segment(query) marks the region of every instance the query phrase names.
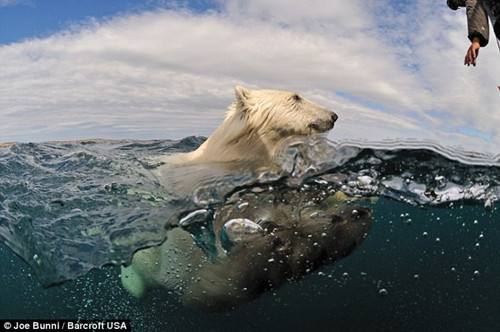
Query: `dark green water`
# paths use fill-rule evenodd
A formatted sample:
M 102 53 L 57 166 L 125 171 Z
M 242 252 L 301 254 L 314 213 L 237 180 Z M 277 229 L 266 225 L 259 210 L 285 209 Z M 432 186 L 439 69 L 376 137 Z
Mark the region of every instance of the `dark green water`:
M 4 244 L 0 244 L 0 260 L 3 279 L 0 294 L 0 318 L 106 319 L 131 318 L 134 331 L 494 331 L 500 330 L 500 214 L 497 203 L 485 208 L 483 199 L 456 200 L 443 204 L 413 204 L 409 194 L 403 199 L 386 198 L 396 196 L 377 189 L 380 199 L 373 204 L 374 224 L 367 238 L 353 254 L 332 265 L 326 266 L 300 281 L 288 284 L 230 312 L 214 314 L 206 313 L 182 307 L 173 296 L 157 293 L 142 301 L 133 298 L 121 287 L 118 267 L 94 269 L 78 278 L 50 288 L 42 287 L 30 267 Z M 401 166 L 405 160 L 418 167 L 437 165 L 425 170 L 425 174 L 447 170 L 453 175 L 461 176 L 465 181 L 454 180 L 458 186 L 470 185 L 471 180 L 478 179 L 477 183 L 494 184 L 497 166 L 473 166 L 445 160 L 434 153 L 427 154 L 411 151 L 399 151 L 396 157 L 388 159 Z M 341 166 L 342 175 L 365 175 L 366 163 L 374 154 L 367 156 L 359 153 Z M 405 170 L 386 162 L 371 164 L 372 178 L 388 176 L 388 172 L 403 174 Z M 431 176 L 428 184 L 414 172 L 412 179 L 430 188 L 435 175 Z
M 45 289 L 31 275 L 30 268 L 3 245 L 0 251 L 4 279 L 0 299 L 1 318 L 69 318 L 98 319 L 124 317 L 132 319 L 134 331 L 352 331 L 497 331 L 500 327 L 500 285 L 500 214 L 497 209 L 485 209 L 480 205 L 466 205 L 456 204 L 451 208 L 419 208 L 383 198 L 375 206 L 375 223 L 369 236 L 359 249 L 350 256 L 334 265 L 329 266 L 297 283 L 288 284 L 280 289 L 234 311 L 223 314 L 206 314 L 179 306 L 174 298 L 169 301 L 162 295 L 143 301 L 134 300 L 122 288 L 118 276 L 119 270 L 115 268 L 96 270 L 85 276 L 57 287 Z M 408 224 L 400 214 L 406 214 L 413 220 Z M 381 290 L 388 290 L 385 296 Z

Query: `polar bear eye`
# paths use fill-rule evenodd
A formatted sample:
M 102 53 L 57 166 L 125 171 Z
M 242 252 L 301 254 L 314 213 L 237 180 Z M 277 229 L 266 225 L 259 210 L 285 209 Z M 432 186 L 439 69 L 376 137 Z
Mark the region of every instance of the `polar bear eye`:
M 293 100 L 297 102 L 301 101 L 301 98 L 298 94 L 294 94 L 292 97 Z

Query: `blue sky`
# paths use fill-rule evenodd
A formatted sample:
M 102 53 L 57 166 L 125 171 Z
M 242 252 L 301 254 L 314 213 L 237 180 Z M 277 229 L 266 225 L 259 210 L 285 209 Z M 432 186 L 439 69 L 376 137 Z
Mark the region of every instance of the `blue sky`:
M 467 48 L 465 12 L 448 10 L 445 0 L 381 0 L 377 2 L 332 0 L 209 0 L 188 1 L 166 0 L 0 0 L 0 79 L 10 83 L 0 86 L 0 140 L 36 141 L 90 137 L 123 138 L 170 138 L 195 134 L 208 135 L 223 118 L 225 109 L 233 97 L 232 87 L 238 83 L 253 88 L 271 88 L 292 90 L 336 111 L 341 117 L 332 138 L 360 138 L 368 140 L 391 138 L 431 139 L 471 147 L 478 150 L 493 149 L 500 144 L 500 104 L 496 87 L 500 71 L 498 51 L 493 43 L 481 51 L 477 68 L 463 67 L 463 57 Z
M 124 15 L 162 8 L 169 8 L 168 2 L 148 0 L 5 0 L 0 2 L 0 44 L 14 43 L 27 38 L 44 37 L 68 28 L 76 23 L 92 19 L 100 20 L 113 18 L 118 15 Z M 202 11 L 216 7 L 214 2 L 199 0 L 197 1 L 189 1 L 185 3 L 188 8 L 194 11 Z

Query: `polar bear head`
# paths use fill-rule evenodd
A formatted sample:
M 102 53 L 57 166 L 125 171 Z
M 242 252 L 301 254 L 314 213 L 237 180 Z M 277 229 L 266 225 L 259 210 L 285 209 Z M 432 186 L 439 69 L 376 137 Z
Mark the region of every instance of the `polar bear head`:
M 236 99 L 231 105 L 224 121 L 207 140 L 197 150 L 178 159 L 180 163 L 192 163 L 240 161 L 262 165 L 268 164 L 283 141 L 292 136 L 305 136 L 325 132 L 332 129 L 337 118 L 336 114 L 292 92 L 273 90 L 251 90 L 237 85 L 235 91 Z
M 252 90 L 236 85 L 235 89 L 236 101 L 232 104 L 228 113 L 228 118 L 235 117 L 242 121 L 242 125 L 244 129 L 244 134 L 253 132 L 257 133 L 261 137 L 271 136 L 275 138 L 282 138 L 294 135 L 307 135 L 325 132 L 332 129 L 337 118 L 336 114 L 306 99 L 294 92 L 274 90 Z

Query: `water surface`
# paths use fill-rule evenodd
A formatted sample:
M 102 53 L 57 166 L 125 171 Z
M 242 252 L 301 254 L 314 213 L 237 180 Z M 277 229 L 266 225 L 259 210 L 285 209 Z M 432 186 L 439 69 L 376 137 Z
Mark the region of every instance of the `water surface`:
M 161 187 L 151 175 L 148 157 L 160 154 L 192 150 L 202 142 L 203 138 L 187 138 L 179 141 L 96 141 L 55 144 L 22 144 L 0 150 L 0 235 L 4 244 L 0 248 L 0 253 L 5 279 L 0 301 L 2 318 L 106 318 L 129 317 L 138 331 L 205 331 L 310 330 L 330 331 L 335 330 L 417 331 L 421 330 L 490 331 L 497 329 L 500 291 L 497 285 L 500 270 L 498 213 L 499 177 L 498 159 L 493 156 L 447 149 L 438 145 L 420 142 L 388 142 L 373 144 L 362 142 L 292 142 L 280 159 L 283 172 L 253 182 L 246 178 L 233 182 L 234 190 L 247 186 L 274 186 L 279 190 L 292 186 L 322 193 L 341 190 L 351 196 L 375 196 L 380 198 L 370 204 L 374 214 L 374 224 L 365 242 L 352 255 L 305 278 L 269 293 L 256 301 L 225 314 L 206 314 L 180 306 L 174 296 L 165 298 L 165 294 L 156 294 L 144 301 L 134 300 L 121 288 L 117 264 L 127 260 L 134 250 L 161 242 L 164 233 L 159 232 L 186 212 L 198 209 L 205 204 L 224 203 L 224 192 L 210 192 L 211 201 L 179 198 Z M 51 284 L 71 280 L 56 287 L 44 288 L 38 283 Z

